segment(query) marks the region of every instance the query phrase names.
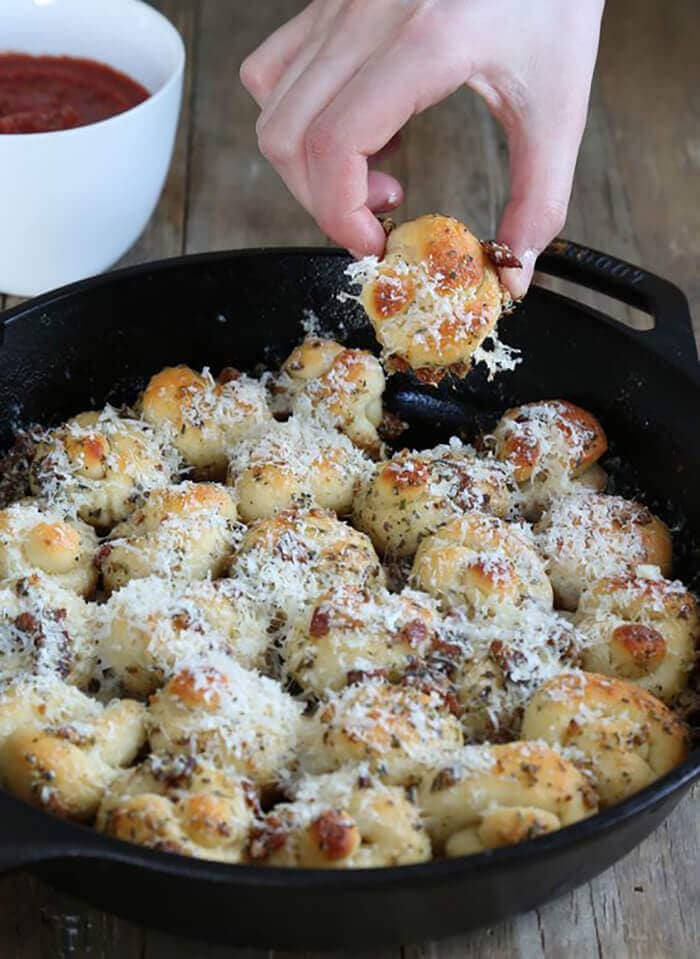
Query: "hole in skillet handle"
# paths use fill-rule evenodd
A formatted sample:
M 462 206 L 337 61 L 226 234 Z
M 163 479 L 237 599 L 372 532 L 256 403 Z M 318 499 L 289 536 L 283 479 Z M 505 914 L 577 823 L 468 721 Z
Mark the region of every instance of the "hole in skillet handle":
M 648 330 L 635 330 L 615 319 L 609 318 L 611 323 L 624 327 L 629 334 L 638 339 L 664 359 L 697 378 L 699 372 L 697 348 L 687 299 L 681 290 L 670 282 L 618 258 L 562 238 L 556 238 L 537 259 L 536 270 L 606 295 L 647 313 L 654 318 L 654 327 Z
M 649 331 L 655 328 L 655 320 L 648 312 L 631 306 L 616 298 L 598 291 L 586 289 L 576 282 L 548 275 L 540 271 L 536 271 L 533 280 L 533 285 L 538 289 L 546 290 L 567 298 L 582 306 L 591 308 L 609 319 L 618 320 L 627 327 L 639 331 Z

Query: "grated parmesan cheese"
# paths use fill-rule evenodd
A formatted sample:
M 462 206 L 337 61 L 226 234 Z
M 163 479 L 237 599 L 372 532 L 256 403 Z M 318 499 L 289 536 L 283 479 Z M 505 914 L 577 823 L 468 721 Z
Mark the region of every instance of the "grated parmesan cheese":
M 336 295 L 341 303 L 353 301 L 363 304 L 363 291 L 381 279 L 383 296 L 390 303 L 393 289 L 396 314 L 391 318 L 382 320 L 380 339 L 385 346 L 384 354 L 387 358 L 399 350 L 387 349 L 386 344 L 411 343 L 413 348 L 418 347 L 423 354 L 439 356 L 442 349 L 442 325 L 449 324 L 452 345 L 458 353 L 461 345 L 473 364 L 484 364 L 490 381 L 499 373 L 513 370 L 522 361 L 518 350 L 503 343 L 494 329 L 481 338 L 479 344 L 474 347 L 473 342 L 483 326 L 484 320 L 480 311 L 474 312 L 470 309 L 476 290 L 467 286 L 454 288 L 447 293 L 443 282 L 444 278 L 439 272 L 431 272 L 423 262 L 409 263 L 403 259 L 393 256 L 382 262 L 375 256 L 369 256 L 351 263 L 345 271 L 351 286 L 360 286 L 360 293 L 342 291 Z M 413 290 L 412 298 L 406 303 L 406 288 Z

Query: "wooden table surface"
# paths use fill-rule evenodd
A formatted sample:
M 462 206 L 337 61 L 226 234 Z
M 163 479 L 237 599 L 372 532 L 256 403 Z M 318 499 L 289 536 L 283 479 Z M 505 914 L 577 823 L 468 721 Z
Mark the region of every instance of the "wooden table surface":
M 697 0 L 611 0 L 605 17 L 599 63 L 565 236 L 627 259 L 673 280 L 687 292 L 700 334 L 700 70 L 697 49 L 700 14 Z M 173 20 L 188 43 L 189 63 L 183 111 L 174 160 L 163 198 L 149 227 L 124 263 L 189 253 L 254 245 L 317 244 L 324 241 L 314 223 L 297 205 L 257 151 L 254 130 L 256 109 L 236 78 L 240 61 L 269 31 L 303 6 L 300 0 L 159 0 L 154 4 Z M 525 957 L 682 959 L 700 956 L 700 832 L 697 789 L 652 837 L 595 881 L 536 911 L 459 939 L 381 951 L 381 956 L 414 959 Z M 466 89 L 410 124 L 399 151 L 386 165 L 400 177 L 408 191 L 402 218 L 439 210 L 463 218 L 481 236 L 492 236 L 507 192 L 507 157 L 502 136 L 482 104 Z M 0 880 L 0 958 L 113 957 L 128 959 L 192 959 L 196 957 L 258 959 L 258 953 L 185 942 L 95 911 L 21 874 Z M 585 299 L 636 323 L 634 312 L 590 294 Z M 0 308 L 15 301 L 0 296 Z

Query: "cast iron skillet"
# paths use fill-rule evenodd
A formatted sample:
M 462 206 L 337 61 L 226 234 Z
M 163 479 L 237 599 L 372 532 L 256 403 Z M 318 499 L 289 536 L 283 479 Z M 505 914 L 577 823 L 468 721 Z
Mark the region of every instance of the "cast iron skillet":
M 445 937 L 530 909 L 590 879 L 633 848 L 667 816 L 700 773 L 699 749 L 681 766 L 628 801 L 589 820 L 520 845 L 460 859 L 391 869 L 326 872 L 219 865 L 152 851 L 101 836 L 89 829 L 59 821 L 0 793 L 0 869 L 29 868 L 52 883 L 108 911 L 185 935 L 239 945 L 297 948 L 361 947 Z M 327 331 L 345 330 L 350 343 L 373 344 L 358 311 L 337 301 L 346 259 L 339 251 L 287 249 L 209 254 L 142 266 L 80 283 L 24 305 L 6 314 L 0 351 L 0 448 L 8 444 L 17 423 L 56 422 L 80 410 L 130 398 L 149 375 L 166 364 L 254 367 L 281 359 L 299 337 L 301 312 L 313 309 Z M 490 385 L 480 373 L 436 391 L 393 377 L 389 403 L 414 424 L 408 441 L 432 443 L 459 428 L 469 433 L 493 420 L 506 405 L 543 398 L 566 397 L 597 413 L 615 444 L 612 460 L 627 464 L 617 481 L 626 489 L 638 485 L 648 502 L 680 530 L 678 572 L 688 583 L 700 568 L 693 542 L 700 533 L 700 443 L 700 377 L 686 299 L 672 284 L 611 257 L 562 241 L 540 259 L 540 269 L 607 293 L 656 317 L 653 331 L 640 333 L 562 296 L 534 287 L 519 310 L 502 324 L 502 339 L 525 350 L 525 362 Z

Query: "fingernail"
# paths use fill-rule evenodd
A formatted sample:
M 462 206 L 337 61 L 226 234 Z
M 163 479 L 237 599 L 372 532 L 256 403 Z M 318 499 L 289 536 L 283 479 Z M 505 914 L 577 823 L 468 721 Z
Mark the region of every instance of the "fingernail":
M 534 249 L 528 249 L 519 256 L 522 266 L 518 268 L 501 269 L 500 274 L 501 282 L 507 287 L 513 298 L 517 300 L 522 298 L 526 293 L 529 287 L 532 277 L 536 260 L 538 255 L 538 251 Z

